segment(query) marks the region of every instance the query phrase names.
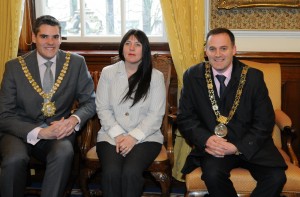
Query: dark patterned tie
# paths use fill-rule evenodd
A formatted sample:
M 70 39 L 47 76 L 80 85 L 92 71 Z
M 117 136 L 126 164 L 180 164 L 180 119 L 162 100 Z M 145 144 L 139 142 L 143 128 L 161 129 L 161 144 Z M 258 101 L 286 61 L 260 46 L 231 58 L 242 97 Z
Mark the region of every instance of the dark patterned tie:
M 48 93 L 49 91 L 50 93 L 51 87 L 52 89 L 54 83 L 53 74 L 51 70 L 51 65 L 54 63 L 50 61 L 47 61 L 45 64 L 46 68 L 47 67 L 45 72 L 44 75 L 43 84 L 43 88 L 44 92 Z
M 225 82 L 226 77 L 223 75 L 216 75 L 216 77 L 220 83 L 220 89 L 219 93 L 220 91 L 220 96 L 219 96 L 221 99 L 224 92 L 226 87 L 224 82 Z

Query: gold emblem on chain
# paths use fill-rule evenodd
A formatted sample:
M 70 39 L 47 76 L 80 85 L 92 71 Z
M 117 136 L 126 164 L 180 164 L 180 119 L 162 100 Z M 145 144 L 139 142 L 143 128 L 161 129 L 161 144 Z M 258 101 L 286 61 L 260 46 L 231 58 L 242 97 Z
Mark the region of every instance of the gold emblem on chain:
M 49 93 L 45 93 L 42 89 L 33 78 L 29 70 L 23 57 L 19 56 L 18 59 L 24 73 L 29 82 L 38 94 L 43 97 L 44 101 L 43 106 L 41 110 L 46 117 L 50 117 L 54 115 L 56 110 L 55 102 L 51 102 L 52 97 L 55 93 L 59 87 L 63 80 L 67 71 L 69 66 L 70 56 L 71 56 L 70 52 L 67 52 L 65 58 L 66 60 L 60 73 L 57 79 Z
M 241 95 L 242 93 L 243 87 L 246 81 L 246 75 L 249 67 L 244 65 L 241 75 L 238 87 L 233 105 L 229 113 L 228 117 L 226 117 L 220 114 L 219 108 L 216 101 L 214 93 L 212 80 L 211 77 L 211 73 L 210 69 L 211 67 L 208 61 L 205 64 L 206 71 L 205 69 L 205 76 L 207 84 L 209 97 L 211 102 L 212 108 L 216 116 L 217 120 L 219 123 L 215 128 L 215 134 L 220 137 L 225 137 L 228 133 L 226 125 L 231 119 L 235 113 L 236 110 L 239 104 Z

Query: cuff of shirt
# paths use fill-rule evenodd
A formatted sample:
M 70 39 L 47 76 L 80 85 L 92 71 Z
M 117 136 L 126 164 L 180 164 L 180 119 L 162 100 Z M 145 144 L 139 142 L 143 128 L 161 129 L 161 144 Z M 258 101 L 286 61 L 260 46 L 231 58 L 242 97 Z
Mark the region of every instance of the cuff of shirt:
M 136 139 L 139 141 L 137 142 L 139 142 L 145 138 L 145 135 L 140 129 L 137 128 L 133 129 L 133 130 L 129 132 L 129 136 L 130 135 Z
M 72 115 L 70 116 L 74 116 L 78 121 L 77 125 L 74 127 L 75 132 L 76 131 L 79 131 L 80 127 L 81 119 L 76 115 Z
M 115 126 L 111 128 L 108 132 L 109 136 L 113 139 L 118 136 L 122 134 L 126 133 L 124 129 L 120 126 L 119 125 L 115 125 Z
M 27 136 L 27 143 L 34 145 L 41 140 L 39 139 L 38 138 L 38 134 L 42 128 L 40 127 L 36 127 L 36 128 L 29 132 Z

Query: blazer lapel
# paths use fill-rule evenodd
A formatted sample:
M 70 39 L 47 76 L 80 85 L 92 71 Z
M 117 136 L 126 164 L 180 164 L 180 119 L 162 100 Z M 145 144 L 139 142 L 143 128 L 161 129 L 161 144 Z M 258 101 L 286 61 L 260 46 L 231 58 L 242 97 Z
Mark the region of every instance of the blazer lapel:
M 237 91 L 240 80 L 240 77 L 242 69 L 242 65 L 240 65 L 237 61 L 233 61 L 233 67 L 232 71 L 231 78 L 224 92 L 223 96 L 221 100 L 217 100 L 220 111 L 222 115 L 228 116 L 229 112 L 231 109 L 233 105 Z
M 35 49 L 31 54 L 24 58 L 29 71 L 30 71 L 31 74 L 33 78 L 37 83 L 41 88 L 42 86 L 41 79 L 40 75 L 39 68 L 37 60 L 37 52 Z
M 58 77 L 62 69 L 65 62 L 65 55 L 60 49 L 57 54 L 56 61 L 56 67 L 55 80 L 55 82 Z M 72 64 L 69 64 L 69 68 L 71 65 Z
M 236 90 L 240 80 L 241 70 L 242 72 L 242 66 L 240 65 L 235 61 L 233 63 L 233 67 L 232 71 L 231 78 L 224 92 L 224 94 L 223 98 L 227 96 L 226 95 L 233 91 L 237 91 Z
M 196 68 L 200 70 L 198 71 L 193 73 L 195 80 L 195 82 L 199 84 L 199 85 L 204 91 L 208 92 L 207 87 L 207 85 L 205 77 L 205 64 L 201 64 Z
M 203 88 L 204 88 L 204 91 L 207 92 L 207 98 L 209 99 L 208 93 L 207 84 L 205 76 L 205 63 L 201 68 L 200 66 L 201 71 L 196 73 L 204 73 L 200 75 L 202 76 L 195 76 L 200 78 L 198 79 L 200 80 L 196 80 L 199 81 L 199 85 Z M 214 83 L 212 68 L 210 68 L 211 76 L 215 98 L 218 104 L 221 100 L 221 99 L 218 95 L 218 94 L 215 82 Z M 223 99 L 225 95 L 225 91 L 224 94 Z M 226 91 L 227 87 L 225 90 Z

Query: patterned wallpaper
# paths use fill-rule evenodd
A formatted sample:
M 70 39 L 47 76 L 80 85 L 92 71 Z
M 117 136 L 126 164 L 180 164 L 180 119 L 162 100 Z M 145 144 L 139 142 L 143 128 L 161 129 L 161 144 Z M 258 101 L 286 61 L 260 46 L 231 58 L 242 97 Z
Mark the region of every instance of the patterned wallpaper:
M 300 8 L 285 8 L 273 7 L 268 8 L 264 7 L 246 8 L 238 8 L 226 10 L 227 9 L 218 9 L 218 0 L 210 0 L 210 29 L 218 27 L 225 27 L 234 30 L 296 30 L 300 30 Z

